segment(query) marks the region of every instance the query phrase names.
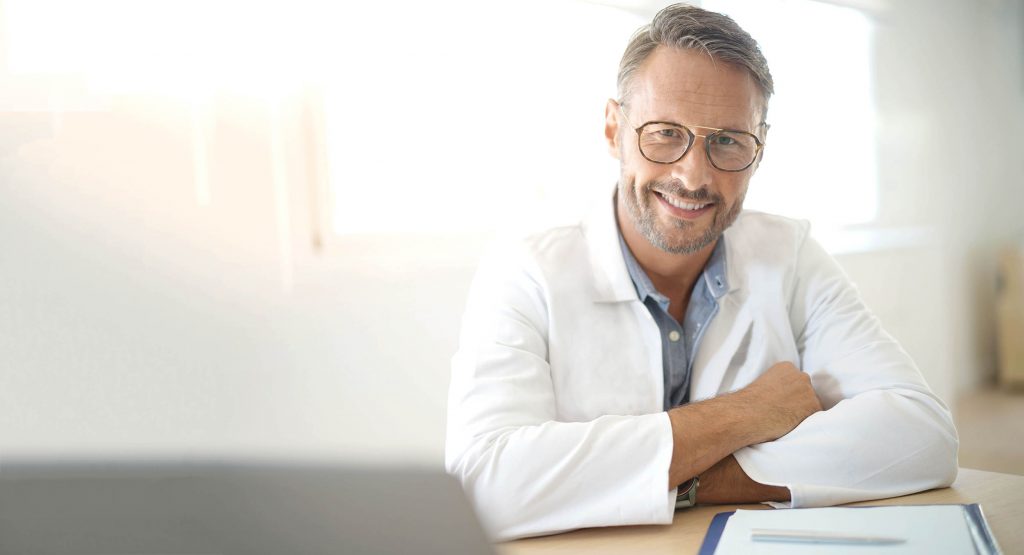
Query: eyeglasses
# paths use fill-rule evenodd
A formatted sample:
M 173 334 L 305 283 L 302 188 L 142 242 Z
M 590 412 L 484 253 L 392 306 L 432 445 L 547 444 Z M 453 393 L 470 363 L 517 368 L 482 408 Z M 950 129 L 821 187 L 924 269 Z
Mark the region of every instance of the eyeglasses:
M 694 133 L 689 127 L 671 122 L 650 121 L 634 129 L 638 136 L 638 147 L 644 158 L 652 162 L 662 164 L 672 164 L 682 159 L 694 144 L 696 137 L 703 137 L 706 155 L 713 166 L 721 171 L 732 172 L 743 171 L 751 166 L 765 144 L 752 133 L 744 131 L 697 126 L 692 127 L 712 131 L 712 133 L 705 135 Z M 634 127 L 625 112 L 621 103 L 616 103 L 630 127 Z M 762 123 L 766 130 L 769 124 Z

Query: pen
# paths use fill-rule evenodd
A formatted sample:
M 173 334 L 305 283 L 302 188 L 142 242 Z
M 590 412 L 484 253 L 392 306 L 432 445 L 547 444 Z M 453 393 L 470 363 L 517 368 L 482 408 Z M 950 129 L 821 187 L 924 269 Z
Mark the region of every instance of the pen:
M 880 545 L 904 543 L 906 539 L 888 537 L 866 536 L 837 532 L 802 530 L 763 529 L 751 529 L 751 540 L 761 542 L 808 543 L 841 544 Z

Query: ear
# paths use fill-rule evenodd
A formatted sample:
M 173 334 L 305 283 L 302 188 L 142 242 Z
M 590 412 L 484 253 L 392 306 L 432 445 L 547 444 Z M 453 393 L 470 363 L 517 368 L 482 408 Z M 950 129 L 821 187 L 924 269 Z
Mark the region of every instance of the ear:
M 605 137 L 608 145 L 609 153 L 614 159 L 620 159 L 620 147 L 618 139 L 620 123 L 620 117 L 618 104 L 614 99 L 609 99 L 606 104 Z

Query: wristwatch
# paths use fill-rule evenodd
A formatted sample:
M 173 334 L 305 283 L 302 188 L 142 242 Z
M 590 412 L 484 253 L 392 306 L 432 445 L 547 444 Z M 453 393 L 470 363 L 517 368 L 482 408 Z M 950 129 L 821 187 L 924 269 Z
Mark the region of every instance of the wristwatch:
M 694 477 L 680 485 L 677 490 L 675 509 L 678 509 L 692 507 L 696 505 L 696 496 L 699 483 L 698 477 Z

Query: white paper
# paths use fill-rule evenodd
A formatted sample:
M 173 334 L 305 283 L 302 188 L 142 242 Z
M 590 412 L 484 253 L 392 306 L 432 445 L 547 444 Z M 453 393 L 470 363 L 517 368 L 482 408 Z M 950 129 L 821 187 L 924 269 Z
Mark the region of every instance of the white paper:
M 964 508 L 959 505 L 932 505 L 928 506 L 894 506 L 859 508 L 834 508 L 759 510 L 738 510 L 728 520 L 715 554 L 863 554 L 867 553 L 904 554 L 974 554 L 975 550 Z M 757 542 L 751 540 L 751 530 L 755 528 L 831 532 L 862 536 L 904 538 L 906 543 L 883 545 L 852 545 Z

